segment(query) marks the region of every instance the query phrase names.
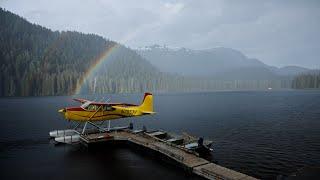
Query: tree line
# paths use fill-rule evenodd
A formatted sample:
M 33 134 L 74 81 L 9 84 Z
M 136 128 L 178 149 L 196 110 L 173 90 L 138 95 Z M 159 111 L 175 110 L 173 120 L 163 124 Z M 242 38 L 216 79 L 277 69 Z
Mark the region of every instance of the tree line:
M 301 74 L 295 77 L 292 82 L 292 88 L 297 89 L 320 89 L 320 71 L 316 71 L 314 72 L 310 72 Z

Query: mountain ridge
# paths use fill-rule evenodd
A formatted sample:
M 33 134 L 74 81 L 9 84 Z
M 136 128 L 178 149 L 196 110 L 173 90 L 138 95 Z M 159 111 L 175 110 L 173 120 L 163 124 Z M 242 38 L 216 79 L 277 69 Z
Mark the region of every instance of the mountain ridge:
M 168 72 L 173 73 L 178 67 L 178 73 L 182 75 L 195 76 L 214 76 L 221 73 L 225 72 L 229 72 L 233 70 L 239 70 L 242 68 L 246 69 L 251 68 L 265 68 L 264 71 L 268 71 L 275 76 L 289 76 L 296 75 L 303 72 L 309 71 L 310 69 L 297 66 L 286 66 L 280 68 L 268 65 L 259 60 L 255 58 L 249 58 L 241 52 L 237 50 L 231 48 L 221 47 L 198 50 L 194 50 L 185 48 L 172 48 L 165 46 L 161 46 L 156 44 L 154 45 L 148 46 L 141 48 L 136 49 L 137 52 L 148 60 L 154 65 L 164 72 Z M 202 72 L 198 72 L 200 68 Z

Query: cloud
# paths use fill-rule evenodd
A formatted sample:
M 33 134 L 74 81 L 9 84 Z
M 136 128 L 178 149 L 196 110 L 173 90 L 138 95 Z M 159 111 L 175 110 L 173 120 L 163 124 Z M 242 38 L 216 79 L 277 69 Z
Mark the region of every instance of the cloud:
M 254 0 L 235 1 L 229 0 L 141 0 L 137 1 L 111 0 L 54 0 L 31 0 L 25 1 L 13 0 L 1 1 L 0 6 L 20 15 L 32 22 L 48 27 L 54 30 L 74 30 L 89 33 L 95 33 L 110 39 L 118 41 L 134 48 L 157 43 L 172 46 L 199 49 L 221 46 L 234 48 L 244 52 L 247 56 L 260 59 L 268 64 L 279 66 L 290 65 L 299 65 L 319 69 L 320 43 L 320 5 L 319 1 L 306 1 L 286 0 L 282 1 L 272 0 L 263 2 Z

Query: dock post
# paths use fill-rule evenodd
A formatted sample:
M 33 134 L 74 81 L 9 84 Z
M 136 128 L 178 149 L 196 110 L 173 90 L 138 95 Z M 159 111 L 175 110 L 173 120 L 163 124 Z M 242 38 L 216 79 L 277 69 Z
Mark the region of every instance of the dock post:
M 131 121 L 129 124 L 129 129 L 132 130 L 133 130 L 133 123 Z

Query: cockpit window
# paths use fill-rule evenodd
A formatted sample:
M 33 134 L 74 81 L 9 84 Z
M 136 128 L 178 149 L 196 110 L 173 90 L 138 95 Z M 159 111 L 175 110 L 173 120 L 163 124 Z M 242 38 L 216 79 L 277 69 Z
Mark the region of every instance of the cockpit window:
M 95 111 L 98 110 L 98 106 L 96 105 L 94 105 L 90 104 L 87 108 L 87 110 Z
M 84 103 L 81 105 L 81 108 L 86 109 L 87 109 L 87 108 L 91 103 L 91 101 L 88 101 Z
M 88 101 L 81 105 L 81 106 L 83 109 L 91 111 L 95 111 L 100 110 L 98 111 L 111 111 L 115 109 L 110 105 L 106 104 L 108 105 L 104 105 L 99 109 L 99 108 L 101 105 L 90 104 L 93 102 Z
M 115 109 L 110 105 L 104 105 L 103 107 L 103 111 L 111 111 Z
M 92 102 L 88 103 L 86 105 L 86 103 L 80 106 L 83 108 L 83 109 L 91 111 L 96 111 L 100 108 L 99 107 L 98 105 L 90 104 Z

